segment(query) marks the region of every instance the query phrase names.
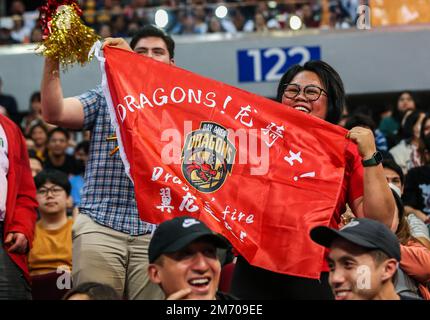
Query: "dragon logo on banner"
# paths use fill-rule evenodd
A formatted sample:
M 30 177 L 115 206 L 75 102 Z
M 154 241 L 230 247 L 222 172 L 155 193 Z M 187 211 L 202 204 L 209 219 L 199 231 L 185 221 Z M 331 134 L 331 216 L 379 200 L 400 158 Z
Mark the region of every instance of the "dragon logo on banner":
M 218 124 L 211 122 L 202 122 L 200 128 L 188 134 L 186 138 L 182 154 L 182 172 L 186 180 L 196 189 L 201 192 L 206 193 L 214 192 L 221 188 L 227 178 L 227 174 L 231 174 L 236 152 L 236 148 L 228 139 L 228 130 Z

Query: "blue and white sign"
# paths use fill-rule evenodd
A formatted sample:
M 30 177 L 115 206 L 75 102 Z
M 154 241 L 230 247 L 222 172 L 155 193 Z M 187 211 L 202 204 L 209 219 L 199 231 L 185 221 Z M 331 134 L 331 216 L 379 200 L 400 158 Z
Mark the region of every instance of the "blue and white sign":
M 311 60 L 321 60 L 321 50 L 319 46 L 294 46 L 296 47 L 280 48 L 248 49 L 244 50 L 239 50 L 237 54 L 239 82 L 264 82 L 279 81 L 287 69 L 294 64 L 303 64 Z

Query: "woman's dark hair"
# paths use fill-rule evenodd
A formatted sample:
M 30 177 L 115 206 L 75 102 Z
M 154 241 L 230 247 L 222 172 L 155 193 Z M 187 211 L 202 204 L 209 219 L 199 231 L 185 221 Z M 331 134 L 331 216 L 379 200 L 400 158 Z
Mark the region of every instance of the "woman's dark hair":
M 64 128 L 60 127 L 56 127 L 48 133 L 48 142 L 54 134 L 58 132 L 63 134 L 68 142 L 70 138 L 70 134 L 68 130 Z
M 382 162 L 383 169 L 384 168 L 386 168 L 391 170 L 395 172 L 399 175 L 402 187 L 404 184 L 405 176 L 400 166 L 392 159 L 387 159 L 383 158 L 385 159 Z
M 421 121 L 421 125 L 420 138 L 423 139 L 424 139 L 425 135 L 424 133 L 425 127 L 426 122 L 430 120 L 430 116 L 427 112 L 425 117 L 424 118 L 422 123 Z M 430 149 L 429 150 L 430 152 Z
M 430 143 L 426 143 L 426 139 L 429 140 L 428 138 L 430 135 L 430 133 L 426 138 L 425 132 L 424 134 L 425 128 L 425 123 L 430 120 L 430 115 L 428 114 L 426 114 L 422 122 L 420 133 L 420 137 L 423 141 L 425 144 L 426 148 L 430 153 Z
M 414 127 L 419 119 L 423 112 L 419 110 L 415 110 L 405 114 L 403 121 L 402 119 L 402 124 L 401 129 L 399 133 L 401 138 L 406 140 L 407 143 L 411 143 L 411 142 L 414 137 Z M 418 140 L 418 147 L 417 152 L 422 162 L 426 162 L 426 150 L 425 141 L 420 137 Z
M 68 178 L 67 174 L 61 171 L 54 169 L 44 169 L 34 177 L 34 180 L 36 188 L 37 189 L 41 188 L 45 183 L 49 182 L 55 185 L 57 185 L 64 189 L 67 195 L 70 195 L 71 189 L 71 185 Z
M 46 133 L 47 137 L 49 133 L 47 128 L 45 124 L 44 124 L 40 121 L 38 121 L 29 128 L 28 137 L 29 138 L 31 138 L 33 134 L 33 131 L 38 127 L 39 127 Z
M 413 241 L 418 242 L 424 246 L 424 247 L 428 248 L 428 243 L 424 242 L 419 238 L 415 238 L 412 234 L 409 225 L 409 223 L 405 214 L 404 206 L 403 202 L 397 192 L 391 189 L 396 202 L 396 206 L 398 210 L 398 215 L 399 223 L 397 229 L 395 233 L 401 245 L 407 245 L 408 242 L 412 240 Z
M 76 294 L 83 294 L 88 296 L 90 300 L 121 300 L 115 289 L 108 285 L 99 283 L 91 282 L 87 282 L 81 284 L 74 288 L 68 291 L 64 296 L 62 300 L 68 300 L 72 296 Z
M 426 114 L 426 115 L 422 122 L 420 134 L 420 139 L 422 143 L 424 149 L 423 154 L 424 163 L 429 166 L 430 162 L 430 134 L 425 135 L 424 130 L 425 132 L 425 123 L 430 120 L 430 115 Z
M 359 114 L 354 114 L 348 118 L 344 126 L 346 130 L 350 130 L 355 127 L 359 126 L 361 127 L 365 127 L 369 128 L 373 132 L 375 131 L 376 127 L 375 123 L 371 117 L 367 115 L 358 113 Z
M 395 233 L 399 241 L 402 245 L 406 245 L 412 238 L 409 226 L 404 213 L 404 205 L 400 197 L 397 193 L 397 192 L 392 189 L 391 189 L 393 196 L 395 200 L 396 206 L 398 210 L 398 219 L 399 221 L 397 229 Z
M 400 98 L 403 94 L 407 94 L 411 97 L 415 104 L 415 108 L 418 109 L 417 100 L 413 93 L 409 91 L 403 91 L 398 95 L 395 106 L 393 108 L 393 118 L 400 124 L 405 114 L 405 112 L 400 112 L 402 111 L 398 110 L 398 103 L 400 99 Z
M 328 94 L 327 100 L 328 102 L 327 115 L 325 120 L 336 125 L 339 122 L 345 106 L 345 92 L 342 80 L 339 75 L 330 65 L 323 61 L 317 60 L 313 60 L 308 62 L 307 62 L 302 66 L 297 64 L 288 69 L 281 79 L 278 86 L 277 93 L 277 101 L 281 103 L 284 90 L 285 84 L 290 83 L 297 74 L 304 71 L 308 71 L 316 73 Z
M 35 102 L 40 102 L 41 100 L 41 95 L 40 91 L 35 91 L 37 92 L 33 92 L 30 98 L 30 103 Z
M 89 149 L 90 145 L 89 141 L 83 140 L 85 141 L 82 141 L 78 144 L 77 145 L 75 148 L 75 152 L 82 149 L 86 155 L 87 154 L 89 153 Z
M 402 119 L 401 132 L 401 136 L 403 139 L 410 140 L 414 137 L 414 127 L 419 119 L 421 114 L 422 114 L 422 111 L 416 110 L 412 111 L 409 111 L 411 112 L 405 114 L 404 119 Z

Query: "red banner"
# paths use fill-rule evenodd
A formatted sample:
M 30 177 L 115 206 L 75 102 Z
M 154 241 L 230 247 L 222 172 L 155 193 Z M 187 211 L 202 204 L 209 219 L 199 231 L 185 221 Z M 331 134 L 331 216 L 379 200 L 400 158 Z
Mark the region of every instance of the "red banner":
M 347 143 L 344 129 L 267 99 L 230 86 L 136 54 L 118 49 L 105 48 L 105 59 L 102 63 L 104 88 L 113 122 L 116 127 L 121 156 L 127 171 L 134 184 L 138 209 L 142 220 L 157 224 L 180 215 L 188 215 L 201 219 L 213 230 L 224 235 L 251 264 L 276 272 L 318 279 L 323 261 L 323 248 L 313 243 L 309 237 L 309 229 L 316 225 L 329 225 L 343 180 L 345 159 L 344 155 Z

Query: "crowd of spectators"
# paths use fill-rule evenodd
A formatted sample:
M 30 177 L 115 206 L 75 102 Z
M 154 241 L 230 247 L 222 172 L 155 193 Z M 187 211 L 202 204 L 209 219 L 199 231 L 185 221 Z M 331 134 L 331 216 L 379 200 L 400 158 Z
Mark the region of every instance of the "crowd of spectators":
M 429 285 L 430 281 L 430 238 L 429 234 L 430 216 L 430 117 L 428 107 L 416 99 L 412 92 L 405 92 L 400 93 L 396 105 L 391 109 L 387 108 L 380 114 L 374 114 L 375 107 L 370 105 L 344 114 L 339 124 L 348 129 L 359 126 L 371 129 L 374 133 L 376 146 L 386 159 L 383 163 L 385 177 L 391 188 L 396 201 L 396 213 L 399 223 L 395 231 L 403 257 L 398 259 L 401 272 L 394 284 L 396 292 L 412 298 L 421 298 L 430 299 Z M 19 125 L 26 139 L 30 165 L 37 189 L 36 196 L 39 206 L 35 240 L 29 255 L 30 262 L 29 267 L 33 282 L 33 297 L 37 298 L 38 283 L 46 284 L 46 278 L 50 273 L 57 277 L 59 268 L 66 268 L 68 273 L 72 267 L 71 232 L 73 218 L 77 216 L 86 163 L 89 151 L 89 131 L 71 131 L 47 124 L 41 115 L 41 99 L 40 92 L 34 92 L 30 97 L 28 111 L 24 114 L 18 113 L 14 97 L 2 92 L 0 79 L 0 113 L 10 118 Z M 87 284 L 72 294 L 92 296 L 84 292 L 95 290 L 94 284 Z M 58 288 L 57 278 L 52 278 L 56 287 Z M 348 217 L 344 213 L 344 222 L 348 223 Z M 217 274 L 221 273 L 217 264 Z M 153 276 L 157 282 L 155 270 Z M 62 296 L 57 291 L 58 299 Z M 212 261 L 216 258 L 212 253 Z M 109 293 L 109 289 L 101 289 Z
M 357 19 L 357 9 L 360 4 L 368 4 L 365 0 L 327 0 L 328 9 L 325 12 L 321 0 L 269 1 L 242 1 L 232 0 L 228 1 L 206 0 L 167 0 L 163 1 L 139 0 L 83 0 L 79 2 L 83 10 L 83 19 L 87 25 L 95 29 L 102 38 L 111 37 L 131 37 L 142 26 L 148 24 L 155 24 L 155 12 L 162 7 L 167 14 L 168 18 L 164 30 L 173 35 L 192 34 L 254 32 L 264 32 L 270 30 L 290 30 L 289 18 L 294 15 L 302 19 L 302 28 L 326 28 L 344 29 L 354 26 Z M 29 43 L 36 43 L 42 41 L 42 34 L 38 22 L 38 11 L 26 11 L 26 6 L 22 0 L 13 0 L 5 17 L 0 17 L 0 44 Z M 222 19 L 215 14 L 216 10 L 220 5 L 224 5 L 229 10 Z M 323 14 L 328 14 L 324 20 Z
M 71 188 L 70 196 L 68 204 L 68 211 L 70 216 L 80 201 L 80 189 L 83 184 L 83 174 L 85 170 L 85 165 L 89 148 L 89 135 L 85 132 L 71 132 L 65 129 L 53 126 L 47 123 L 42 119 L 41 112 L 41 98 L 39 90 L 32 93 L 29 100 L 29 110 L 22 112 L 17 112 L 16 100 L 13 96 L 1 93 L 1 87 L 2 79 L 0 79 L 0 113 L 8 117 L 21 127 L 22 131 L 25 136 L 30 159 L 30 166 L 35 177 L 42 169 L 55 169 L 63 172 L 70 178 Z
M 419 244 L 420 250 L 425 250 L 425 257 L 430 257 L 430 239 L 429 234 L 430 214 L 430 118 L 427 108 L 418 101 L 412 93 L 404 91 L 400 94 L 396 105 L 392 108 L 377 114 L 371 106 L 358 108 L 349 114 L 345 113 L 339 123 L 348 129 L 358 126 L 369 128 L 374 132 L 378 150 L 383 153 L 385 159 L 383 163 L 386 177 L 401 207 L 401 213 L 405 220 L 408 237 L 404 245 L 414 242 Z M 59 218 L 68 221 L 67 226 L 71 226 L 71 219 L 77 216 L 86 162 L 89 150 L 89 131 L 74 132 L 47 124 L 41 116 L 40 93 L 34 91 L 29 100 L 29 109 L 26 113 L 14 114 L 12 118 L 21 128 L 26 140 L 33 177 L 49 173 L 56 177 L 63 175 L 59 182 L 55 178 L 48 179 L 48 188 L 52 185 L 60 185 L 65 190 L 63 203 L 64 207 L 59 212 Z M 412 281 L 417 288 L 430 281 L 430 276 L 426 270 L 417 282 Z M 13 106 L 14 97 L 4 94 L 0 94 L 0 100 L 9 102 Z M 35 274 L 35 288 L 37 297 L 37 286 L 39 275 Z M 4 106 L 1 113 L 10 117 Z M 343 215 L 348 223 L 348 212 Z M 70 234 L 68 227 L 64 232 Z M 399 226 L 399 238 L 402 231 Z M 45 179 L 41 185 L 46 186 Z M 43 216 L 43 210 L 38 212 Z M 63 266 L 65 261 L 60 261 Z

